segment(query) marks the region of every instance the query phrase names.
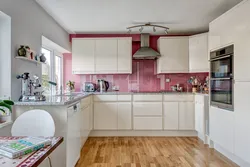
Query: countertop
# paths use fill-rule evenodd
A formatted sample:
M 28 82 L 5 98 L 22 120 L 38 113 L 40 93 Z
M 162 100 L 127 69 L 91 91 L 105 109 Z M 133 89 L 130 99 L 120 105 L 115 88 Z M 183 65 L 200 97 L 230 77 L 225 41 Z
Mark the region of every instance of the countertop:
M 69 94 L 58 95 L 52 96 L 48 96 L 46 97 L 46 101 L 36 102 L 15 102 L 15 106 L 46 106 L 65 106 L 70 105 L 82 99 L 94 94 L 95 95 L 101 94 L 104 95 L 128 95 L 147 94 L 194 94 L 207 95 L 208 97 L 208 94 L 201 93 L 183 92 L 125 92 L 112 91 L 108 92 L 101 92 L 103 93 L 97 92 L 93 92 L 89 93 L 83 92 L 77 92 Z

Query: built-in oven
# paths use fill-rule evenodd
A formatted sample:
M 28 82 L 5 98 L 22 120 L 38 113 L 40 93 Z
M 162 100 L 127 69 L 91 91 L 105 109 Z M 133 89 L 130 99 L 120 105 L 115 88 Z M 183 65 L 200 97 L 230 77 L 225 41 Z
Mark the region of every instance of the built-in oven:
M 211 102 L 211 106 L 214 106 L 232 111 L 234 110 L 233 99 L 233 84 L 234 80 L 233 71 L 233 64 L 234 46 L 232 45 L 215 51 L 210 53 L 210 91 L 211 95 L 210 98 Z

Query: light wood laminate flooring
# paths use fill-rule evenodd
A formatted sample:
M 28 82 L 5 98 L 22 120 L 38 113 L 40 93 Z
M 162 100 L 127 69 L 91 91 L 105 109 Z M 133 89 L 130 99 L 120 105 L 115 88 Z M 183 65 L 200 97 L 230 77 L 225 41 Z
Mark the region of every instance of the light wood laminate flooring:
M 77 167 L 238 167 L 238 166 L 218 152 L 213 149 L 210 149 L 201 142 L 198 138 L 194 137 L 99 137 L 97 138 L 89 138 L 86 142 L 81 152 L 81 157 L 76 166 Z

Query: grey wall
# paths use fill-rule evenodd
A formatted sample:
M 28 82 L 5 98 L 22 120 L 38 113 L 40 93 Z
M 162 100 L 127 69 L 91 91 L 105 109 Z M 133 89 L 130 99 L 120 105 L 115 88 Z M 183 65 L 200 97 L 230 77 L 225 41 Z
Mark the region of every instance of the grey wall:
M 11 68 L 10 70 L 11 64 L 11 18 L 5 14 L 4 15 L 1 11 L 0 14 L 0 98 L 9 98 L 11 95 Z
M 0 0 L 0 10 L 11 17 L 11 38 L 12 42 L 11 51 L 11 89 L 12 91 L 11 96 L 13 100 L 17 100 L 20 95 L 21 81 L 17 80 L 15 76 L 24 72 L 30 72 L 31 75 L 36 74 L 41 76 L 41 66 L 28 62 L 23 61 L 21 60 L 15 59 L 17 49 L 20 44 L 29 45 L 32 49 L 38 53 L 40 53 L 42 43 L 41 38 L 42 35 L 46 37 L 59 45 L 67 50 L 71 51 L 71 47 L 69 41 L 69 35 L 61 26 L 57 24 L 55 20 L 50 16 L 33 0 Z

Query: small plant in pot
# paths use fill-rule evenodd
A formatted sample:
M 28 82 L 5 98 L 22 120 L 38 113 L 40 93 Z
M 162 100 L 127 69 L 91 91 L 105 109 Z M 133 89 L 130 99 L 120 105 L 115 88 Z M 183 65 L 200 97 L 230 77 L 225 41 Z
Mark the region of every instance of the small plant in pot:
M 70 92 L 74 92 L 75 90 L 75 82 L 73 81 L 69 81 L 66 83 L 67 87 L 67 91 Z
M 12 107 L 10 106 L 14 105 L 14 102 L 10 100 L 0 100 L 0 123 L 3 123 L 9 121 L 11 116 L 12 111 Z

